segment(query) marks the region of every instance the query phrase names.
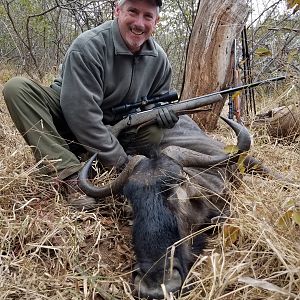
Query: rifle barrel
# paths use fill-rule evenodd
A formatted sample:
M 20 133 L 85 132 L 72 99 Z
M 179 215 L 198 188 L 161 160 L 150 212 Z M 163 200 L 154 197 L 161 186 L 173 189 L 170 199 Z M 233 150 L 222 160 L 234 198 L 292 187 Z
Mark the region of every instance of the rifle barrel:
M 189 99 L 183 100 L 181 101 L 189 101 L 198 99 L 205 98 L 209 96 L 213 96 L 219 94 L 224 95 L 245 89 L 250 88 L 251 88 L 264 84 L 275 81 L 279 81 L 287 78 L 285 77 L 287 76 L 279 76 L 281 77 L 276 77 L 260 81 L 254 82 L 249 84 L 243 85 L 236 87 L 231 88 L 224 90 L 223 90 L 209 94 L 204 95 Z
M 264 80 L 248 84 L 239 86 L 237 87 L 232 88 L 218 92 L 216 93 L 224 94 L 231 93 L 244 89 L 248 88 L 252 88 L 260 85 L 275 81 L 279 81 L 287 78 L 285 77 L 287 76 L 279 76 L 281 77 L 277 77 Z

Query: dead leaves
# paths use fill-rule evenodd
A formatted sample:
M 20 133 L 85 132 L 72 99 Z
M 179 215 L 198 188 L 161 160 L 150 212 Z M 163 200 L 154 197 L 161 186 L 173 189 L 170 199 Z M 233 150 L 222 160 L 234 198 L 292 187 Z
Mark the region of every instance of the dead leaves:
M 237 227 L 231 224 L 224 224 L 223 229 L 223 234 L 225 246 L 230 246 L 234 244 L 238 241 L 240 234 L 240 229 Z
M 300 0 L 287 0 L 286 3 L 287 1 L 287 6 L 289 9 L 294 8 L 293 13 L 293 14 L 297 12 L 300 8 Z
M 239 153 L 238 163 L 237 161 L 238 170 L 239 170 L 241 174 L 245 174 L 246 169 L 245 164 L 245 160 L 248 154 L 246 153 L 248 152 L 244 152 L 240 154 Z M 224 152 L 228 154 L 234 155 L 238 153 L 239 151 L 239 147 L 238 149 L 237 145 L 228 145 L 224 147 Z
M 280 217 L 277 223 L 279 226 L 284 227 L 289 227 L 293 225 L 294 224 L 300 225 L 300 211 L 296 210 L 288 210 Z
M 287 202 L 288 207 L 284 213 L 280 216 L 277 222 L 277 225 L 280 227 L 289 228 L 295 225 L 300 225 L 300 211 L 299 204 L 297 200 L 292 199 Z

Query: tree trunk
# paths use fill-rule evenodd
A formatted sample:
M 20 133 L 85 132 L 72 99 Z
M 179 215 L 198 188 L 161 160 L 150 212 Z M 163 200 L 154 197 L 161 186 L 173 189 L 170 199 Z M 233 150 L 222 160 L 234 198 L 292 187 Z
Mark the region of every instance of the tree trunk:
M 235 40 L 239 35 L 246 22 L 249 10 L 245 0 L 200 0 L 199 6 L 189 43 L 185 71 L 184 87 L 181 95 L 181 99 L 187 99 L 221 90 L 229 87 L 232 80 L 233 70 L 232 48 Z M 212 111 L 206 112 L 201 112 L 193 115 L 193 119 L 200 125 L 209 131 L 215 129 L 218 118 L 224 105 L 225 99 L 224 101 L 214 104 Z

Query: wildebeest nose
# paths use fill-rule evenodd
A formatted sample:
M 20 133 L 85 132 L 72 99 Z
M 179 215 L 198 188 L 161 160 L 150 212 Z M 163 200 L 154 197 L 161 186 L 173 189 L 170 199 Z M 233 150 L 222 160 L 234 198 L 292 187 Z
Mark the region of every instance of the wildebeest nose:
M 155 299 L 164 299 L 166 295 L 164 294 L 174 293 L 178 292 L 181 288 L 183 281 L 180 273 L 177 268 L 173 268 L 172 272 L 168 271 L 156 271 L 144 273 L 138 270 L 134 275 L 133 281 L 134 281 L 135 292 L 136 296 L 140 298 Z

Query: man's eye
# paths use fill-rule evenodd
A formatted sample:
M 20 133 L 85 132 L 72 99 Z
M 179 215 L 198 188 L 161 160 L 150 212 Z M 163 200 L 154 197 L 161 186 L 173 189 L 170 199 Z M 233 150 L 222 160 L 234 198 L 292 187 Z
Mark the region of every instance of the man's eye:
M 128 10 L 131 15 L 135 15 L 136 13 L 136 11 L 132 9 L 131 9 L 129 10 Z
M 153 20 L 153 16 L 151 15 L 147 15 L 146 14 L 145 19 L 149 21 Z

